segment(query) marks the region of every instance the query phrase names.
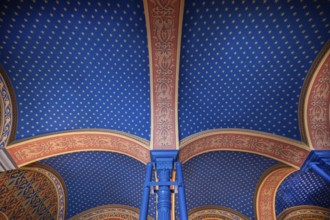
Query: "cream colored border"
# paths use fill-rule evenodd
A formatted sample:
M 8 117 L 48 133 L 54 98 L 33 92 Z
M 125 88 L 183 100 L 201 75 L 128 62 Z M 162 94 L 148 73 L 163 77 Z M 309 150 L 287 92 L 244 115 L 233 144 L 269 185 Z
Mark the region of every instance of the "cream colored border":
M 300 148 L 308 152 L 311 150 L 305 143 L 291 139 L 267 133 L 255 131 L 244 129 L 213 129 L 215 130 L 210 130 L 198 133 L 190 136 L 184 139 L 180 143 L 181 157 L 185 157 L 182 155 L 184 147 L 189 147 L 188 145 L 194 142 L 209 136 L 225 134 L 238 135 L 245 135 L 259 138 L 268 139 L 279 142 L 296 147 Z M 279 158 L 273 157 L 269 155 L 254 151 L 243 150 L 239 149 L 232 149 L 230 147 L 223 149 L 211 149 L 198 152 L 186 158 L 182 162 L 184 163 L 194 157 L 204 153 L 215 151 L 235 151 L 253 153 L 257 154 L 280 161 L 286 164 L 295 168 L 299 169 L 300 168 L 287 161 L 281 160 Z
M 317 77 L 320 70 L 327 59 L 330 55 L 330 48 L 328 48 L 325 54 L 321 54 L 322 56 L 321 60 L 318 64 L 317 67 L 314 72 L 313 70 L 313 75 L 311 79 L 308 84 L 308 88 L 303 102 L 304 102 L 303 111 L 304 111 L 303 116 L 304 128 L 308 146 L 312 149 L 314 149 L 313 144 L 311 140 L 310 132 L 309 128 L 308 119 L 308 102 L 310 98 L 312 91 L 313 86 Z
M 138 137 L 122 132 L 109 130 L 91 129 L 86 130 L 78 130 L 61 132 L 57 133 L 53 133 L 48 135 L 43 135 L 41 136 L 20 141 L 17 141 L 6 148 L 11 155 L 11 149 L 19 148 L 25 145 L 36 143 L 40 141 L 47 141 L 47 139 L 62 138 L 66 136 L 83 135 L 105 135 L 111 137 L 118 137 L 134 143 L 147 150 L 149 150 L 149 142 Z M 77 152 L 96 151 L 103 151 L 114 152 L 126 155 L 135 159 L 136 159 L 145 164 L 149 161 L 142 160 L 142 159 L 136 156 L 140 149 L 132 149 L 131 153 L 127 153 L 122 151 L 109 148 L 109 150 L 101 148 L 100 149 L 96 148 L 90 149 L 86 148 L 82 150 L 62 151 L 64 152 L 49 155 L 31 160 L 25 163 L 18 164 L 19 167 L 21 167 L 34 162 L 51 157 L 52 157 L 69 153 Z M 11 157 L 15 158 L 12 154 Z
M 89 209 L 78 214 L 70 218 L 69 220 L 81 220 L 85 219 L 87 220 L 93 217 L 100 215 L 101 214 L 95 213 L 97 215 L 90 216 L 90 212 L 91 213 L 108 209 L 121 209 L 126 210 L 132 213 L 139 215 L 139 209 L 130 206 L 117 204 L 113 204 L 111 205 L 106 205 L 100 206 L 93 208 Z M 149 216 L 147 220 L 153 220 L 153 218 Z
M 330 216 L 330 209 L 325 208 L 316 206 L 307 205 L 303 205 L 301 206 L 297 206 L 285 209 L 285 210 L 278 215 L 277 219 L 280 220 L 285 220 L 292 217 L 297 217 L 300 215 L 305 215 L 303 214 L 312 215 L 310 214 L 316 215 L 320 217 L 325 217 L 329 218 Z M 307 213 L 300 213 L 304 211 Z M 297 214 L 294 213 L 297 212 Z
M 281 165 L 276 165 L 270 168 L 262 175 L 256 188 L 257 190 L 255 194 L 255 211 L 256 219 L 265 220 L 260 218 L 259 214 L 260 214 L 259 204 L 261 195 L 260 196 L 261 190 L 265 184 L 266 180 L 270 179 L 268 178 L 273 178 L 273 175 L 282 170 L 287 170 L 287 172 L 289 172 L 284 175 L 282 175 L 280 180 L 275 184 L 277 184 L 275 188 L 274 189 L 274 193 L 272 199 L 271 197 L 272 203 L 273 204 L 268 204 L 272 206 L 273 213 L 268 213 L 273 216 L 272 217 L 273 220 L 276 220 L 275 204 L 276 200 L 276 194 L 278 189 L 281 184 L 285 179 L 287 177 L 294 172 L 298 171 L 297 170 L 291 167 L 284 166 L 280 164 Z M 269 219 L 266 220 L 270 220 L 270 217 Z

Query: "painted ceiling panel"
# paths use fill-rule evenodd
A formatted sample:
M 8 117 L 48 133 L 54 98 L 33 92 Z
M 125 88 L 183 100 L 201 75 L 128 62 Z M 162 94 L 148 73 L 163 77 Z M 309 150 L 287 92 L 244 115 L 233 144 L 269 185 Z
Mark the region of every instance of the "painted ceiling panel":
M 299 97 L 304 79 L 314 59 L 325 43 L 330 37 L 330 16 L 328 12 L 330 7 L 330 1 L 317 0 L 313 1 L 306 0 L 296 1 L 210 1 L 186 0 L 183 25 L 179 90 L 179 115 L 180 135 L 181 139 L 197 132 L 218 128 L 242 128 L 262 131 L 300 140 L 298 124 L 298 107 Z
M 271 166 L 278 164 L 277 161 L 261 156 L 254 154 L 240 152 L 218 151 L 203 154 L 193 158 L 183 165 L 183 171 L 185 186 L 187 205 L 188 211 L 199 206 L 210 206 L 214 205 L 227 207 L 237 211 L 254 220 L 254 212 L 253 208 L 255 188 L 261 175 Z
M 7 0 L 1 2 L 0 27 L 0 57 L 1 63 L 9 75 L 14 85 L 18 103 L 19 113 L 19 120 L 17 134 L 17 139 L 57 131 L 84 128 L 101 128 L 112 129 L 127 132 L 149 140 L 150 133 L 150 113 L 149 74 L 146 30 L 142 1 L 125 0 L 97 1 L 15 1 Z
M 114 204 L 121 204 L 140 208 L 144 180 L 145 178 L 145 165 L 136 160 L 125 155 L 115 153 L 103 152 L 81 152 L 54 157 L 41 161 L 46 164 L 57 170 L 62 177 L 66 185 L 68 198 L 67 213 L 67 219 L 79 213 L 88 209 L 103 205 Z M 149 211 L 149 215 L 155 217 L 155 206 L 151 202 Z
M 283 182 L 278 189 L 276 196 L 276 215 L 278 215 L 284 210 L 291 207 L 302 205 L 312 205 L 326 208 L 330 208 L 330 183 L 328 183 L 320 176 L 311 170 L 306 172 L 296 172 L 287 177 Z

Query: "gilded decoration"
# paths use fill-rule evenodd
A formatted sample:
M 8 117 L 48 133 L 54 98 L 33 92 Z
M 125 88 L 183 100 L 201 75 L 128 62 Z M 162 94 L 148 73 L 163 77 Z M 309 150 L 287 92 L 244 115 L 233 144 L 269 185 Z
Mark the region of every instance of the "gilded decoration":
M 17 110 L 15 94 L 12 86 L 10 81 L 3 68 L 0 65 L 0 93 L 1 91 L 0 100 L 0 117 L 1 115 L 0 122 L 0 148 L 6 147 L 8 143 L 14 140 L 15 139 L 17 118 Z
M 194 135 L 183 140 L 180 147 L 180 161 L 185 162 L 193 157 L 203 153 L 211 151 L 224 150 L 241 151 L 259 154 L 277 160 L 281 161 L 293 167 L 300 167 L 304 162 L 308 155 L 310 150 L 302 143 L 269 134 L 258 132 L 254 132 L 246 130 L 232 129 L 222 129 L 220 130 L 216 130 L 204 132 Z
M 289 208 L 285 210 L 279 215 L 277 219 L 280 220 L 330 220 L 330 209 L 314 206 L 299 206 L 295 207 Z
M 94 130 L 79 131 L 67 132 L 40 137 L 20 142 L 8 147 L 8 152 L 19 167 L 42 159 L 71 152 L 88 151 L 108 151 L 121 153 L 132 157 L 144 163 L 149 162 L 149 151 L 147 142 L 140 139 L 124 133 L 118 132 Z
M 300 106 L 303 106 L 303 112 L 300 111 L 300 122 L 302 130 L 302 136 L 312 149 L 323 150 L 330 149 L 330 77 L 330 40 L 324 47 L 314 62 L 309 72 L 305 81 L 302 94 L 302 98 Z
M 87 210 L 69 219 L 70 220 L 106 220 L 110 219 L 117 220 L 139 220 L 139 209 L 128 206 L 122 205 L 106 205 Z M 148 217 L 148 220 L 152 220 L 154 218 Z
M 219 206 L 204 206 L 206 207 L 201 207 L 191 210 L 189 213 L 188 219 L 191 220 L 248 220 L 249 218 L 231 209 Z
M 183 9 L 183 1 L 179 0 L 144 0 L 147 27 L 150 63 L 151 89 L 152 119 L 152 123 L 151 146 L 155 149 L 178 149 L 177 100 L 179 59 L 181 36 L 181 28 Z
M 256 214 L 256 219 L 265 220 L 276 220 L 275 203 L 275 199 L 277 190 L 279 186 L 287 176 L 296 171 L 294 168 L 281 165 L 277 165 L 272 167 L 266 171 L 264 175 L 260 179 L 260 181 L 257 187 L 255 202 Z
M 18 169 L 0 173 L 0 212 L 2 212 L 10 219 L 59 219 L 57 220 L 65 219 L 66 199 L 65 185 L 60 176 L 52 169 L 46 166 L 39 164 Z

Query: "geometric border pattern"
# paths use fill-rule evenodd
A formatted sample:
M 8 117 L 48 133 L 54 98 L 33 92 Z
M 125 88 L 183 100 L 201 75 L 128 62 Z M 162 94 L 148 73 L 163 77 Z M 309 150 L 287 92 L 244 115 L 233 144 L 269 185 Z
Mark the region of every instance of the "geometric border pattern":
M 180 161 L 184 163 L 193 157 L 206 152 L 223 150 L 247 152 L 257 154 L 277 160 L 295 168 L 300 168 L 311 151 L 304 143 L 270 134 L 248 130 L 238 129 L 219 129 L 217 130 L 211 130 L 193 135 L 185 139 L 180 142 Z
M 305 217 L 309 219 L 318 219 L 321 217 L 325 220 L 329 220 L 330 218 L 330 209 L 314 206 L 295 206 L 297 207 L 292 207 L 285 210 L 280 214 L 279 214 L 277 219 L 280 220 L 284 220 L 297 219 L 297 217 Z
M 276 193 L 278 188 L 285 178 L 289 175 L 297 170 L 291 167 L 286 166 L 279 164 L 281 165 L 276 165 L 268 169 L 262 176 L 256 188 L 255 199 L 255 211 L 256 219 L 265 220 L 263 219 L 272 220 L 276 220 L 275 204 L 276 198 Z
M 299 107 L 299 117 L 301 134 L 304 141 L 309 145 L 311 149 L 324 150 L 330 150 L 330 79 L 330 41 L 328 41 L 319 54 L 313 63 L 311 68 L 308 73 L 303 86 Z
M 178 127 L 178 89 L 179 67 L 181 40 L 181 35 L 183 15 L 184 0 L 144 0 L 144 8 L 148 38 L 149 59 L 150 67 L 150 83 L 151 105 L 151 148 L 157 150 L 174 150 L 179 148 Z
M 248 220 L 249 218 L 238 212 L 228 208 L 220 206 L 205 206 L 201 207 L 195 208 L 189 211 L 188 219 L 190 220 L 194 220 L 213 219 L 217 219 L 236 220 Z
M 12 85 L 5 71 L 1 65 L 0 66 L 0 110 L 1 114 L 0 123 L 0 148 L 6 147 L 8 143 L 13 141 L 14 139 L 15 141 L 17 122 L 17 108 L 16 99 L 13 86 Z
M 22 170 L 28 170 L 41 173 L 42 174 L 48 178 L 52 183 L 53 184 L 57 194 L 58 211 L 57 212 L 57 220 L 65 220 L 66 214 L 66 206 L 67 200 L 66 189 L 65 184 L 60 174 L 50 167 L 49 166 L 37 163 L 38 164 L 33 164 L 29 166 L 20 168 Z
M 101 206 L 94 208 L 90 209 L 78 214 L 75 216 L 69 219 L 70 220 L 98 220 L 117 219 L 138 220 L 139 218 L 139 209 L 128 206 L 122 205 L 103 205 L 105 206 Z M 149 216 L 148 215 L 148 220 L 153 220 L 153 218 Z
M 96 130 L 79 130 L 68 132 L 63 132 L 34 138 L 15 143 L 7 147 L 8 152 L 16 163 L 18 167 L 47 158 L 72 152 L 91 151 L 106 151 L 115 152 L 127 155 L 136 159 L 146 164 L 150 160 L 148 142 L 132 135 L 121 132 L 95 129 Z

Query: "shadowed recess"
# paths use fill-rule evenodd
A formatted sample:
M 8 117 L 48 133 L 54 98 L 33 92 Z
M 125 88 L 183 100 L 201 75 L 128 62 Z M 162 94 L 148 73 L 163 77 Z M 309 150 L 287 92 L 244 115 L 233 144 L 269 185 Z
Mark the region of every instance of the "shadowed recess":
M 183 24 L 179 95 L 179 111 L 180 139 L 201 131 L 218 128 L 242 128 L 262 131 L 300 140 L 300 136 L 298 124 L 298 107 L 299 97 L 304 79 L 313 61 L 324 44 L 330 37 L 330 15 L 326 9 L 330 8 L 330 2 L 321 0 L 312 1 L 306 0 L 294 1 L 215 1 L 186 0 Z
M 67 215 L 67 219 L 88 209 L 103 205 L 116 204 L 128 205 L 136 208 L 140 208 L 143 185 L 145 177 L 145 165 L 136 160 L 125 155 L 115 153 L 103 152 L 83 152 L 79 153 L 74 153 L 55 157 L 44 160 L 41 162 L 55 168 L 62 177 L 66 185 L 68 198 Z M 150 204 L 149 215 L 155 217 L 155 206 Z
M 8 1 L 2 1 L 0 8 L 0 59 L 14 86 L 17 97 L 19 112 L 17 139 L 58 131 L 85 128 L 102 128 L 123 131 L 147 139 L 150 135 L 150 108 L 148 56 L 146 32 L 142 1 L 125 0 L 103 1 Z
M 287 177 L 282 183 L 278 189 L 276 196 L 276 215 L 278 215 L 284 210 L 291 207 L 303 205 L 310 205 L 322 207 L 326 208 L 330 208 L 330 183 L 328 183 L 320 176 L 311 170 L 307 172 L 296 172 Z
M 243 214 L 252 219 L 254 219 L 254 212 L 253 208 L 255 188 L 260 177 L 266 169 L 279 163 L 277 161 L 261 156 L 254 154 L 240 152 L 218 151 L 203 154 L 193 158 L 183 165 L 183 172 L 185 183 L 187 206 L 188 211 L 199 206 L 213 206 L 215 205 L 230 208 Z M 177 203 L 175 207 L 179 207 Z

